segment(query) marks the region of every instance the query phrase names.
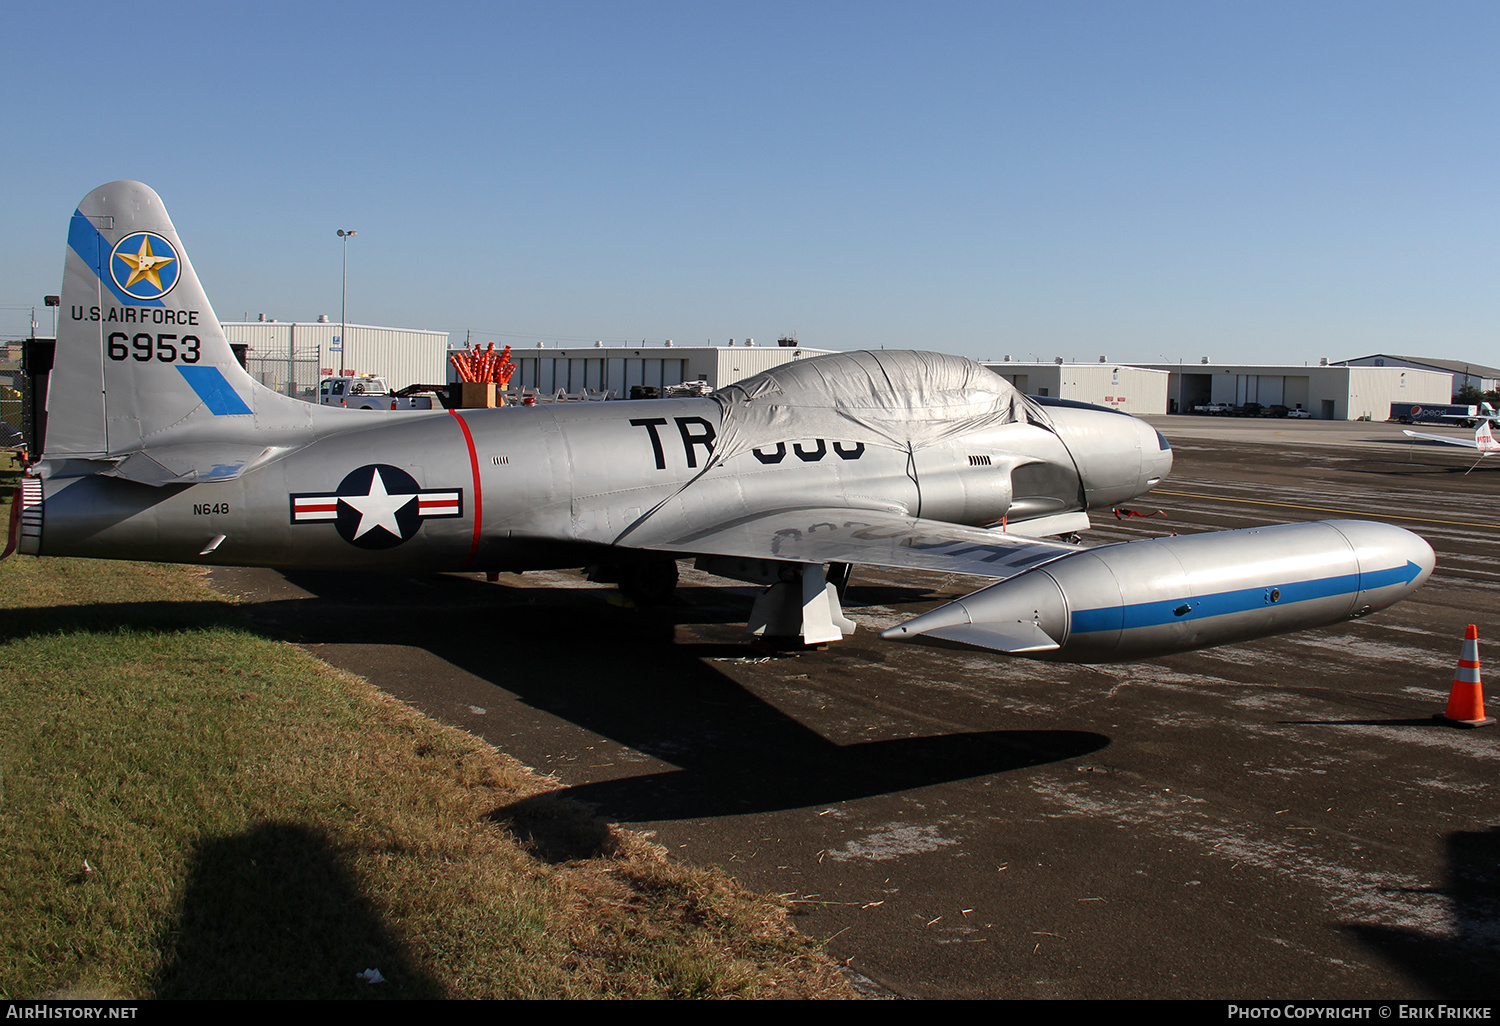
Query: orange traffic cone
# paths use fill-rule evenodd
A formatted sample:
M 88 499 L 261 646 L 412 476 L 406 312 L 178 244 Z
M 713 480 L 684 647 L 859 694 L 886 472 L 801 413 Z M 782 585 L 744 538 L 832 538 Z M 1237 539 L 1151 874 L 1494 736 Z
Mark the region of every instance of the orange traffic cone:
M 1459 726 L 1472 728 L 1496 723 L 1494 717 L 1486 717 L 1484 711 L 1477 642 L 1477 627 L 1472 624 L 1468 626 L 1458 662 L 1447 708 L 1445 713 L 1434 715 L 1435 719 Z

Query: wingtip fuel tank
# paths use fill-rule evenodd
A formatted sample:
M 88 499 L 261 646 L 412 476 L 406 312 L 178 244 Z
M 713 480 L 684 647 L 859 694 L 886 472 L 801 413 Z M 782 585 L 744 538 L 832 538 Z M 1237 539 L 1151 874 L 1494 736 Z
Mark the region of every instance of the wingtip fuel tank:
M 928 637 L 1038 658 L 1083 662 L 1108 662 L 1145 658 L 1339 623 L 1382 609 L 1409 595 L 1429 577 L 1436 561 L 1431 546 L 1415 534 L 1391 525 L 1361 521 L 1326 521 L 1120 543 L 1066 555 L 884 631 L 882 637 L 905 640 Z

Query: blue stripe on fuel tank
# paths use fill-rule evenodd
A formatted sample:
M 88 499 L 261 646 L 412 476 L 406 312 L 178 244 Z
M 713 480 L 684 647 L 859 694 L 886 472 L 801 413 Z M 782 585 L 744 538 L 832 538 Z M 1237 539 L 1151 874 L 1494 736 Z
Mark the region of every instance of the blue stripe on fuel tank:
M 68 244 L 84 261 L 121 304 L 132 306 L 161 307 L 165 305 L 161 299 L 147 300 L 128 295 L 119 289 L 104 265 L 112 248 L 88 217 L 76 210 L 70 222 Z
M 199 397 L 215 416 L 228 415 L 247 415 L 253 412 L 229 384 L 217 367 L 209 366 L 186 366 L 178 365 L 177 369 Z
M 1187 619 L 1201 619 L 1308 601 L 1411 582 L 1420 574 L 1422 568 L 1409 561 L 1402 566 L 1382 570 L 1244 589 L 1196 597 L 1134 604 L 1129 606 L 1079 610 L 1072 612 L 1070 631 L 1075 634 L 1159 626 Z M 1276 602 L 1270 602 L 1269 594 L 1275 587 L 1282 593 Z

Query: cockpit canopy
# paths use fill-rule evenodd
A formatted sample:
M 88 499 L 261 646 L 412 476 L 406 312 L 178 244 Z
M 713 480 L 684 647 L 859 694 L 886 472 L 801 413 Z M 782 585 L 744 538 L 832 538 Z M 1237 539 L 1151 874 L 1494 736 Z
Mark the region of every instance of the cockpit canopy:
M 794 362 L 757 374 L 712 393 L 724 410 L 716 455 L 721 461 L 760 446 L 803 437 L 820 437 L 914 451 L 946 440 L 1006 424 L 1032 422 L 1047 426 L 1049 421 L 1040 407 L 1004 379 L 968 358 L 929 352 L 883 350 L 830 354 Z

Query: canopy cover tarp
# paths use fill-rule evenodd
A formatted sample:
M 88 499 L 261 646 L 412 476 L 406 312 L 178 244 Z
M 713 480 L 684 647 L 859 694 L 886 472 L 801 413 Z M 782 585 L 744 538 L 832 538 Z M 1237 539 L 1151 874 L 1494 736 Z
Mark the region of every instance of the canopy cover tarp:
M 723 463 L 748 450 L 796 439 L 813 438 L 863 443 L 912 452 L 951 438 L 1010 423 L 1047 422 L 1044 414 L 1008 382 L 971 359 L 939 353 L 883 350 L 831 354 L 793 362 L 752 376 L 712 393 L 723 409 L 722 423 L 715 449 L 715 463 Z

